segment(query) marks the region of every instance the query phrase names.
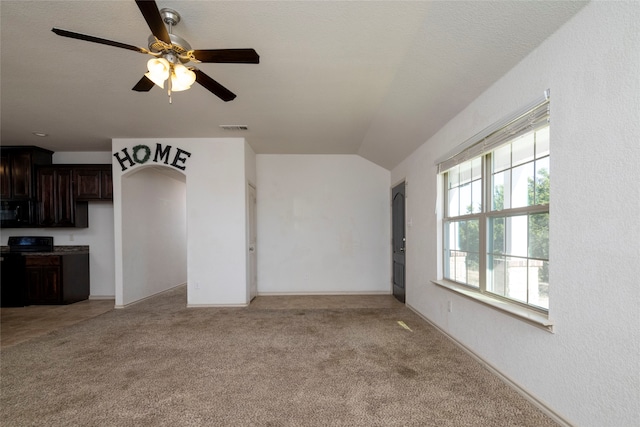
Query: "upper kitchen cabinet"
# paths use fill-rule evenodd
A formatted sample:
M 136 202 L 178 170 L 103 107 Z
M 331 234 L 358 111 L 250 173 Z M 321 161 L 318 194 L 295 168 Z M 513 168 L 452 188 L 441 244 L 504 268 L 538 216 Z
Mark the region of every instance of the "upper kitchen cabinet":
M 52 151 L 32 146 L 2 146 L 0 153 L 0 194 L 2 201 L 2 209 L 0 213 L 0 228 L 51 227 L 88 227 L 88 201 L 113 201 L 112 164 L 52 164 Z
M 79 201 L 108 200 L 113 200 L 112 170 L 110 164 L 103 164 L 99 165 L 82 165 L 74 169 L 74 183 L 75 199 Z
M 70 167 L 55 165 L 49 166 L 39 167 L 37 172 L 38 204 L 38 225 L 44 227 L 88 227 L 88 206 L 86 201 L 76 201 L 74 194 L 74 184 L 73 179 L 74 173 L 74 169 Z
M 39 165 L 50 165 L 52 162 L 52 151 L 32 146 L 4 146 L 0 148 L 0 197 L 4 200 L 29 200 L 35 198 L 36 194 L 35 171 L 35 167 Z

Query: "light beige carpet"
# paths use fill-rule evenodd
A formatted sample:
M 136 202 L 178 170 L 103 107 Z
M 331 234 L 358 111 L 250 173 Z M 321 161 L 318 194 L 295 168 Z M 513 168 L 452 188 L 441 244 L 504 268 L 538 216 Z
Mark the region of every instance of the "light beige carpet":
M 349 304 L 339 308 L 309 299 L 296 300 L 259 299 L 248 309 L 185 308 L 185 288 L 180 288 L 125 309 L 113 311 L 44 336 L 2 350 L 0 423 L 4 426 L 456 426 L 551 426 L 555 423 L 404 306 L 385 297 L 367 308 L 355 308 Z M 412 330 L 401 327 L 400 320 Z

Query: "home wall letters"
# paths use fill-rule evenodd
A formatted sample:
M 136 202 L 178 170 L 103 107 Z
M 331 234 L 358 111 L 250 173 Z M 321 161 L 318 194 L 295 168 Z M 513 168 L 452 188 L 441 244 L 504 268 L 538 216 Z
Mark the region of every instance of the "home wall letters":
M 175 154 L 171 157 L 172 145 L 167 145 L 163 147 L 161 143 L 156 143 L 153 159 L 151 156 L 152 150 L 149 146 L 143 144 L 137 145 L 131 148 L 130 154 L 127 147 L 123 148 L 120 152 L 114 153 L 113 155 L 119 163 L 123 172 L 137 164 L 144 164 L 151 160 L 156 163 L 163 163 L 184 171 L 186 167 L 185 163 L 191 155 L 191 153 L 179 148 L 175 148 Z M 169 162 L 172 157 L 173 159 L 170 164 Z

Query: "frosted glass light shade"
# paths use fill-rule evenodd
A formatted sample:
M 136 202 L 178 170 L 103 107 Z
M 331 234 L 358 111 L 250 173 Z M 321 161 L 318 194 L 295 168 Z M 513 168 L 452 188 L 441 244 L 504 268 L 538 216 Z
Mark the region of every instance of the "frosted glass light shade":
M 172 91 L 183 91 L 189 89 L 196 79 L 196 76 L 194 72 L 190 70 L 182 64 L 177 64 L 172 68 L 171 79 Z
M 166 59 L 162 58 L 152 58 L 147 62 L 147 66 L 149 71 L 144 75 L 148 78 L 158 86 L 164 89 L 164 81 L 169 78 L 170 70 L 170 64 Z

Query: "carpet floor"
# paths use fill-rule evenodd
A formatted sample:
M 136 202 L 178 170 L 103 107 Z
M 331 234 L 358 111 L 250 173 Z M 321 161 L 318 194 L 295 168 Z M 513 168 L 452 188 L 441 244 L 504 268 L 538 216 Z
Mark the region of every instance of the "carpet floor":
M 314 306 L 310 298 L 305 305 L 265 303 L 260 297 L 249 308 L 186 308 L 185 288 L 178 288 L 122 310 L 117 310 L 1 350 L 0 424 L 4 426 L 556 426 L 553 421 L 403 305 L 388 303 L 366 308 Z

